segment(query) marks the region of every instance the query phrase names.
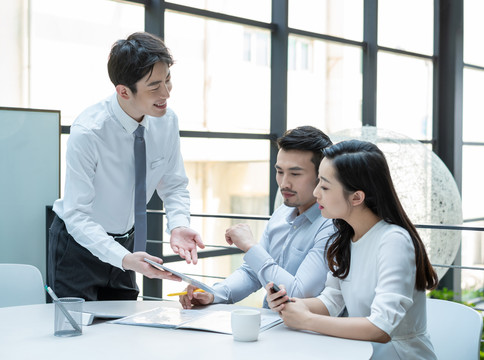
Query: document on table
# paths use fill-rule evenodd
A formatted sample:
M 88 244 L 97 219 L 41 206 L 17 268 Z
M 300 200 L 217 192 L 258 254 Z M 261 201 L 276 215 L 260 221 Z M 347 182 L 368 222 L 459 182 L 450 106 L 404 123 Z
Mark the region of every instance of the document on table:
M 226 334 L 232 334 L 231 327 L 231 312 L 224 310 L 214 310 L 206 309 L 196 310 L 190 309 L 190 310 L 162 307 L 153 309 L 109 322 L 115 324 L 135 325 L 181 329 L 191 329 L 208 331 Z M 261 313 L 261 326 L 260 331 L 266 330 L 282 322 L 282 320 L 277 313 Z

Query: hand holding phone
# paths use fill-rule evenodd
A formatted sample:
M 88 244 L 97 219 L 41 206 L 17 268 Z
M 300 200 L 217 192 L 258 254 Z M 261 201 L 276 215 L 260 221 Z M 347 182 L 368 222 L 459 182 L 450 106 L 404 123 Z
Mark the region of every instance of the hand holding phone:
M 275 282 L 271 288 L 271 290 L 275 293 L 281 290 L 278 286 L 277 284 L 276 286 Z
M 274 283 L 272 287 L 271 286 L 271 290 L 273 291 L 273 293 L 279 292 L 281 289 Z M 284 295 L 280 297 L 276 299 L 274 300 L 276 300 L 284 296 Z M 289 298 L 287 301 L 284 302 L 290 302 Z

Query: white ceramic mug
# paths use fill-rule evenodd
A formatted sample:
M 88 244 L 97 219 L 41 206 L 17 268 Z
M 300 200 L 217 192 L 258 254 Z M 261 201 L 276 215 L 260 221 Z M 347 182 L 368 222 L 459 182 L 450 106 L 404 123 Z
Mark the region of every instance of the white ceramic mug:
M 261 314 L 259 310 L 245 309 L 239 309 L 231 311 L 231 319 L 232 333 L 235 341 L 256 341 L 258 338 L 260 328 L 261 318 Z

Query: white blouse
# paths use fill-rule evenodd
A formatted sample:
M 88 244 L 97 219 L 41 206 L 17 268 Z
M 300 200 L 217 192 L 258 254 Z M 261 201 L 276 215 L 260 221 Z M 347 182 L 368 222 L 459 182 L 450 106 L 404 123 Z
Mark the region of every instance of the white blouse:
M 396 225 L 389 224 L 382 220 L 376 224 L 361 238 L 357 242 L 351 243 L 351 258 L 349 274 L 343 281 L 329 274 L 327 280 L 325 288 L 318 298 L 325 304 L 331 316 L 337 316 L 346 306 L 349 317 L 365 317 L 376 326 L 386 332 L 391 337 L 391 341 L 385 344 L 373 343 L 374 354 L 372 359 L 436 359 L 430 339 L 426 329 L 426 299 L 425 292 L 416 290 L 415 285 L 416 276 L 415 253 L 411 238 L 406 230 Z

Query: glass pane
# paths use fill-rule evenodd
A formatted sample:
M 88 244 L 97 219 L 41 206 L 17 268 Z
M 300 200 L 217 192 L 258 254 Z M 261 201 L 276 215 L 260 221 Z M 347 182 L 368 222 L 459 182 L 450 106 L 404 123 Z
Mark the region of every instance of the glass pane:
M 463 152 L 462 177 L 462 190 L 463 212 L 464 219 L 484 218 L 484 209 L 482 205 L 484 202 L 484 194 L 478 190 L 482 188 L 482 180 L 484 177 L 484 166 L 475 166 L 478 164 L 482 164 L 482 160 L 484 157 L 484 146 L 469 146 L 463 145 Z
M 245 0 L 241 1 L 227 0 L 206 0 L 202 1 L 198 0 L 172 0 L 169 2 L 178 4 L 226 14 L 239 17 L 247 18 L 264 22 L 271 22 L 271 0 Z
M 217 218 L 197 217 L 196 214 L 239 214 L 269 216 L 269 158 L 270 144 L 268 140 L 242 140 L 226 139 L 182 138 L 181 145 L 185 166 L 189 180 L 189 188 L 191 199 L 191 227 L 199 232 L 206 246 L 206 250 L 219 249 L 219 246 L 227 246 L 224 236 L 226 229 L 236 223 L 244 222 L 249 224 L 255 239 L 260 239 L 267 222 L 266 220 L 248 220 Z M 196 268 L 181 261 L 173 264 L 173 269 L 189 273 L 226 277 L 242 264 L 242 255 L 235 255 L 202 260 Z M 245 301 L 260 307 L 265 291 L 261 294 L 255 295 Z M 164 281 L 164 291 L 171 292 L 179 291 L 182 285 L 172 282 L 179 287 L 167 288 Z M 163 244 L 164 255 L 173 254 L 169 244 Z M 212 284 L 221 279 L 199 278 L 208 284 Z
M 289 0 L 289 27 L 353 40 L 358 41 L 363 41 L 363 0 Z
M 137 31 L 144 31 L 144 6 L 104 0 L 67 1 L 63 0 L 31 0 L 30 59 L 30 106 L 36 108 L 59 109 L 62 115 L 61 122 L 65 125 L 70 124 L 82 110 L 108 96 L 114 92 L 114 88 L 108 77 L 107 68 L 107 58 L 112 45 L 115 41 Z
M 378 0 L 378 39 L 379 45 L 402 50 L 432 55 L 433 51 L 434 0 L 408 0 L 404 1 L 386 0 Z
M 484 262 L 484 231 L 462 231 L 462 265 L 470 267 L 481 267 Z M 480 270 L 468 269 L 463 269 L 461 274 L 462 278 L 462 301 L 471 302 L 480 308 L 482 306 L 482 302 L 484 286 L 484 272 Z M 466 226 L 484 228 L 484 221 L 477 221 L 463 224 Z M 480 299 L 476 301 L 479 297 Z
M 484 48 L 482 45 L 482 34 L 484 34 L 484 23 L 482 20 L 482 15 L 484 12 L 484 2 L 480 0 L 464 0 L 464 62 L 470 64 L 481 66 L 484 66 Z
M 377 127 L 389 129 L 401 133 L 418 140 L 430 140 L 432 136 L 432 114 L 433 66 L 431 61 L 410 57 L 379 52 L 378 60 L 377 107 Z
M 484 139 L 482 135 L 484 132 L 484 104 L 482 100 L 482 95 L 484 92 L 484 71 L 464 68 L 463 93 L 463 140 L 470 142 L 484 142 Z
M 264 133 L 269 133 L 270 115 L 270 32 L 250 27 L 195 17 L 167 11 L 165 36 L 167 45 L 172 51 L 176 62 L 172 69 L 174 87 L 172 93 L 171 104 L 178 115 L 181 129 L 204 131 L 218 131 Z
M 269 211 L 269 159 L 270 145 L 269 140 L 212 139 L 200 138 L 181 138 L 181 148 L 184 159 L 187 175 L 190 179 L 189 188 L 191 196 L 191 213 L 236 213 L 256 215 L 267 215 Z
M 328 133 L 348 128 L 361 127 L 362 79 L 361 68 L 361 49 L 356 47 L 339 45 L 333 43 L 302 37 L 291 36 L 289 40 L 288 101 L 288 128 L 304 125 L 313 125 Z
M 2 47 L 0 59 L 0 78 L 4 86 L 0 86 L 0 92 L 1 106 L 8 107 L 29 107 L 27 94 L 25 93 L 24 88 L 28 82 L 28 54 L 26 50 L 28 47 L 28 14 L 23 1 L 0 1 L 0 12 L 1 16 L 0 25 L 0 43 Z

